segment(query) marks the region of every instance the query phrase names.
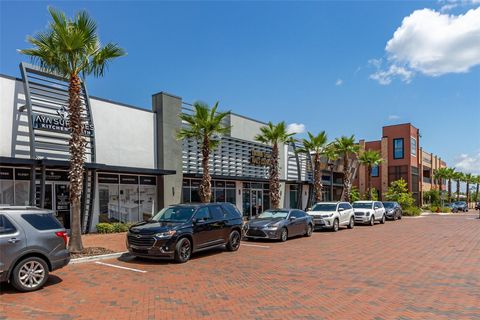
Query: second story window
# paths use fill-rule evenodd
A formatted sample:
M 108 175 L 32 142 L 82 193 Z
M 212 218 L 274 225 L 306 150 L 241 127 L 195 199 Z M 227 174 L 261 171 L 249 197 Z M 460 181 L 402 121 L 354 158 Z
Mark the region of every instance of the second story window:
M 411 137 L 411 154 L 412 156 L 416 156 L 417 154 L 417 140 L 413 137 Z
M 404 139 L 402 138 L 396 138 L 398 139 L 393 139 L 393 158 L 396 159 L 403 159 L 404 157 Z

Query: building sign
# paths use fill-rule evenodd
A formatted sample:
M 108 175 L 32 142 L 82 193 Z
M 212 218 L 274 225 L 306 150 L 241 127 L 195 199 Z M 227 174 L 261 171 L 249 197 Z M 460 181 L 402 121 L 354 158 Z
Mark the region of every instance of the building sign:
M 118 184 L 119 182 L 119 176 L 116 174 L 98 174 L 98 183 L 113 184 Z
M 32 125 L 34 129 L 56 132 L 65 133 L 70 133 L 69 122 L 68 117 L 68 113 L 64 107 L 56 111 L 59 116 L 55 116 L 35 113 L 32 113 Z M 93 136 L 94 132 L 94 128 L 93 124 L 83 123 L 84 128 L 83 132 L 85 136 Z
M 271 154 L 270 152 L 266 152 L 253 149 L 251 149 L 250 152 L 251 153 L 250 160 L 250 164 L 258 166 L 268 166 L 271 158 Z
M 47 170 L 46 170 L 45 172 L 46 180 L 47 181 L 69 181 L 68 172 L 68 171 Z M 39 181 L 42 177 L 42 175 L 40 171 L 37 171 L 36 174 L 36 179 L 39 179 Z
M 13 180 L 13 168 L 0 168 L 0 180 Z

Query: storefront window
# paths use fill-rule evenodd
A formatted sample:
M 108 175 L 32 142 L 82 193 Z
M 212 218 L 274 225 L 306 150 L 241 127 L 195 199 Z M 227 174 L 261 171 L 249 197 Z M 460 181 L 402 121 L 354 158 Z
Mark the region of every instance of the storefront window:
M 15 181 L 15 205 L 21 206 L 25 206 L 29 205 L 30 199 L 29 200 L 30 190 L 30 182 L 28 181 Z
M 13 205 L 14 203 L 14 185 L 13 180 L 0 180 L 0 204 L 5 205 Z
M 154 213 L 154 209 L 155 207 L 154 203 L 156 198 L 156 177 L 145 177 L 141 176 L 140 179 L 139 193 L 140 209 L 140 218 L 144 221 L 150 219 Z
M 298 202 L 298 186 L 296 185 L 290 185 L 289 187 L 290 189 L 289 194 L 290 208 L 297 208 Z

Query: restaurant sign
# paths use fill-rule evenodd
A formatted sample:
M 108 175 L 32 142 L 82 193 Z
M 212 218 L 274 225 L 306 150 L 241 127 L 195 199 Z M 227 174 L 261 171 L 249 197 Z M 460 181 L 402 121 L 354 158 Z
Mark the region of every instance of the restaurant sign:
M 251 153 L 250 160 L 250 164 L 258 166 L 268 166 L 270 162 L 271 157 L 271 153 L 270 152 L 266 152 L 253 149 L 251 149 L 250 152 Z
M 63 107 L 56 112 L 60 116 L 56 116 L 34 113 L 32 113 L 32 125 L 34 129 L 49 131 L 64 133 L 70 133 L 69 122 L 68 117 L 68 113 L 65 107 Z M 83 132 L 85 136 L 93 136 L 94 132 L 94 128 L 93 124 L 84 123 L 84 128 Z

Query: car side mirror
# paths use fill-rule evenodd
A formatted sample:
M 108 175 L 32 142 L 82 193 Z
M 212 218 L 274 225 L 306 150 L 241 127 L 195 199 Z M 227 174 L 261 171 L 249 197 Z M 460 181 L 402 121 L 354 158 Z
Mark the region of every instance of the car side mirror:
M 344 208 L 340 208 L 339 207 L 338 212 L 341 212 L 345 210 Z
M 296 220 L 296 217 L 290 217 L 289 220 L 292 221 Z
M 313 209 L 311 208 L 307 208 L 307 211 L 311 211 Z

